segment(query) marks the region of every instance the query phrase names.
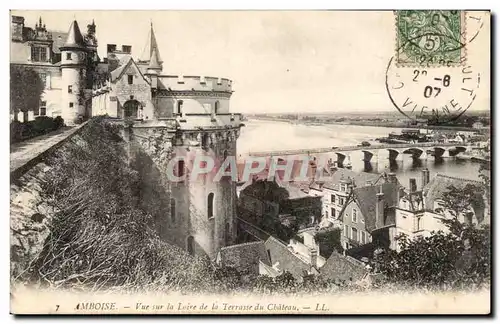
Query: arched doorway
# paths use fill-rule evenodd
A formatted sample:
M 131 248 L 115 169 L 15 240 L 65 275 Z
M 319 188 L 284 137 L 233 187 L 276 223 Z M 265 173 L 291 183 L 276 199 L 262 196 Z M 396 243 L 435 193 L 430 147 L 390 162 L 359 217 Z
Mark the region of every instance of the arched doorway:
M 187 239 L 187 250 L 190 255 L 194 255 L 194 238 L 191 236 L 190 235 Z
M 141 105 L 140 105 L 139 101 L 132 99 L 127 101 L 126 101 L 123 106 L 124 108 L 124 117 L 127 118 L 138 118 L 138 112 Z

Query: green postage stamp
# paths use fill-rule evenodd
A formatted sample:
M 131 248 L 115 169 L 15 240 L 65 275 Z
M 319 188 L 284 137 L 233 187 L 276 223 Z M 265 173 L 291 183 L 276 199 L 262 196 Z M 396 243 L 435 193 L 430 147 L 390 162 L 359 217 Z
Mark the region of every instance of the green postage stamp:
M 466 53 L 465 24 L 465 16 L 463 11 L 451 10 L 401 10 L 395 12 L 396 16 L 397 41 L 396 56 L 398 65 L 421 66 L 445 66 L 458 65 L 464 62 Z

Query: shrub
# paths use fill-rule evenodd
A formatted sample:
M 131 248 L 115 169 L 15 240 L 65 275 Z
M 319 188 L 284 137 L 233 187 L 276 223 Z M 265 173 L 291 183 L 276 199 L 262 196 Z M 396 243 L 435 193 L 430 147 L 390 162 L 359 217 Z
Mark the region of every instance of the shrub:
M 64 120 L 59 116 L 53 118 L 46 116 L 40 116 L 35 118 L 35 120 L 27 122 L 12 121 L 10 126 L 11 138 L 11 143 L 17 142 L 38 136 L 43 135 L 56 130 L 64 126 Z

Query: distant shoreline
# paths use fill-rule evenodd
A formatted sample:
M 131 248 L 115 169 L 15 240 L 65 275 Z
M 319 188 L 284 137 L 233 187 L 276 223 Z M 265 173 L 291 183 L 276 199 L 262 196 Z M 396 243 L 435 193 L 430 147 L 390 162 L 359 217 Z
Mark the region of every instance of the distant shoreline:
M 355 122 L 357 121 L 349 122 L 320 122 L 298 121 L 286 120 L 288 119 L 263 118 L 249 117 L 248 120 L 274 121 L 275 122 L 292 123 L 297 122 L 298 124 L 305 125 L 315 126 L 326 125 L 343 125 L 362 126 L 373 127 L 396 128 L 412 128 L 416 129 L 437 130 L 467 131 L 468 132 L 480 132 L 482 133 L 489 130 L 488 128 L 480 129 L 465 127 L 448 126 L 408 125 L 402 125 L 398 124 L 390 123 L 383 124 L 375 122 L 371 124 L 367 122 Z

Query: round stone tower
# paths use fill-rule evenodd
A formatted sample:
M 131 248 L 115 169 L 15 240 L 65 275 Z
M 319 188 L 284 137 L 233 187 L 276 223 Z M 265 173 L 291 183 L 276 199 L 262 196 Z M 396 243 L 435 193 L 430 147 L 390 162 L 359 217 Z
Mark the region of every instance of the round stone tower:
M 177 122 L 177 129 L 172 139 L 176 175 L 186 175 L 185 180 L 171 183 L 171 196 L 178 210 L 178 223 L 181 227 L 177 233 L 183 233 L 181 245 L 191 254 L 206 254 L 213 260 L 221 247 L 233 244 L 236 237 L 236 183 L 237 179 L 227 175 L 221 178 L 217 174 L 225 161 L 233 159 L 234 163 L 221 171 L 232 171 L 236 175 L 237 140 L 239 136 L 241 124 L 241 115 L 229 113 L 229 102 L 232 92 L 232 80 L 211 77 L 195 76 L 184 77 L 172 76 L 158 76 L 158 84 L 163 85 L 157 93 L 156 100 L 160 106 L 172 108 L 172 116 Z M 200 172 L 196 176 L 196 164 Z
M 86 113 L 85 100 L 87 57 L 87 48 L 83 37 L 76 20 L 71 23 L 65 44 L 60 48 L 61 52 L 61 70 L 62 78 L 61 115 L 67 125 L 73 125 L 80 119 L 84 117 Z

